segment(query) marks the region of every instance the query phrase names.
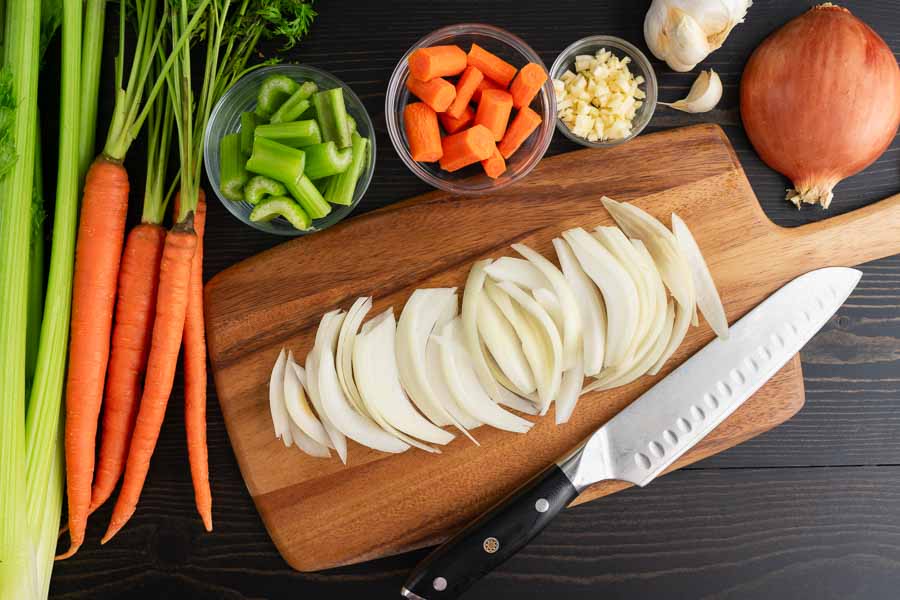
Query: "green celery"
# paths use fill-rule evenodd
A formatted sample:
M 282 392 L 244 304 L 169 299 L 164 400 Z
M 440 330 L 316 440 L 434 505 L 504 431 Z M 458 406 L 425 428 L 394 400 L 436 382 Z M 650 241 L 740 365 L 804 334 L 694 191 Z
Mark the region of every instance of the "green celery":
M 298 89 L 277 109 L 270 119 L 270 123 L 282 123 L 294 121 L 300 117 L 310 106 L 309 97 L 319 89 L 313 81 L 307 81 L 300 85 Z
M 241 153 L 241 133 L 234 133 L 222 137 L 219 150 L 220 176 L 220 190 L 227 199 L 234 201 L 240 201 L 244 200 L 243 188 L 249 178 L 246 166 L 247 162 Z
M 35 152 L 34 192 L 32 202 L 32 230 L 28 263 L 28 298 L 26 332 L 26 359 L 25 374 L 26 386 L 30 389 L 34 374 L 38 350 L 44 301 L 44 225 L 46 215 L 43 208 L 42 164 L 39 121 L 38 121 Z
M 299 88 L 299 84 L 288 76 L 276 74 L 266 78 L 261 85 L 258 94 L 258 99 L 255 112 L 263 119 L 268 119 L 279 109 L 281 105 L 289 99 Z
M 253 205 L 257 204 L 266 196 L 281 196 L 287 193 L 285 186 L 278 181 L 262 175 L 257 175 L 250 179 L 244 187 L 244 200 Z
M 256 128 L 260 123 L 259 119 L 255 113 L 247 111 L 241 114 L 241 125 L 240 129 L 241 141 L 240 149 L 244 155 L 249 156 L 252 151 L 252 146 Z
M 328 176 L 330 177 L 325 177 L 314 180 L 311 180 L 313 184 L 321 194 L 325 197 L 327 190 L 331 183 L 334 179 L 334 176 Z
M 276 196 L 264 200 L 255 206 L 250 215 L 250 220 L 256 222 L 269 221 L 280 216 L 286 219 L 295 228 L 299 230 L 307 230 L 311 225 L 311 219 L 297 203 L 292 199 L 286 196 Z
M 357 131 L 357 123 L 355 119 L 348 112 L 347 119 L 348 129 L 351 135 Z
M 351 165 L 342 173 L 333 177 L 333 181 L 327 190 L 325 196 L 328 202 L 341 205 L 351 205 L 354 197 L 357 183 L 369 160 L 369 140 L 354 132 L 352 136 L 353 140 Z
M 322 143 L 305 147 L 306 161 L 304 174 L 312 180 L 320 179 L 344 172 L 350 165 L 352 161 L 352 148 L 339 150 L 333 140 Z
M 305 155 L 303 151 L 293 148 L 266 138 L 255 136 L 252 155 L 245 165 L 248 171 L 270 177 L 287 185 L 298 180 L 304 174 Z
M 284 182 L 288 190 L 293 198 L 298 201 L 301 206 L 309 216 L 315 219 L 321 218 L 330 213 L 331 209 L 330 205 L 324 199 L 321 194 L 308 177 L 302 176 L 297 181 L 291 182 Z
M 342 87 L 316 93 L 312 97 L 318 121 L 325 141 L 334 141 L 339 148 L 346 148 L 352 145 Z
M 81 57 L 82 63 L 80 68 L 81 78 L 79 93 L 81 97 L 81 111 L 79 117 L 79 130 L 81 134 L 79 142 L 79 170 L 82 175 L 86 173 L 96 153 L 95 149 L 99 83 L 100 79 L 106 8 L 107 0 L 85 0 L 84 5 L 83 32 Z
M 280 143 L 296 148 L 300 148 L 321 143 L 321 131 L 316 120 L 304 120 L 286 123 L 259 125 L 254 132 L 256 136 L 274 140 Z

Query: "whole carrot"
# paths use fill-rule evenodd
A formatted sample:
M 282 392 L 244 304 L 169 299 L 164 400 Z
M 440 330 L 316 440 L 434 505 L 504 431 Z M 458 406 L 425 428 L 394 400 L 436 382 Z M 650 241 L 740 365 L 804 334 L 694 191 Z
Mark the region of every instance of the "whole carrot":
M 181 345 L 189 299 L 190 277 L 197 240 L 193 227 L 192 212 L 167 233 L 160 268 L 155 318 L 144 388 L 128 454 L 122 486 L 107 530 L 100 543 L 108 542 L 133 515 L 149 469 L 150 460 L 157 441 L 173 385 L 177 358 Z

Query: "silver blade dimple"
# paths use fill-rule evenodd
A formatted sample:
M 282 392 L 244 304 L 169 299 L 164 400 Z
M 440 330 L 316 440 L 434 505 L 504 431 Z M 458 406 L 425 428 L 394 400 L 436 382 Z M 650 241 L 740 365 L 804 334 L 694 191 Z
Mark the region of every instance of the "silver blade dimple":
M 854 269 L 834 267 L 812 271 L 788 283 L 732 326 L 728 340 L 715 339 L 618 414 L 589 438 L 580 456 L 573 452 L 564 468 L 576 487 L 582 488 L 600 480 L 617 479 L 645 486 L 731 414 L 769 379 L 819 331 L 849 296 L 861 277 L 861 272 Z

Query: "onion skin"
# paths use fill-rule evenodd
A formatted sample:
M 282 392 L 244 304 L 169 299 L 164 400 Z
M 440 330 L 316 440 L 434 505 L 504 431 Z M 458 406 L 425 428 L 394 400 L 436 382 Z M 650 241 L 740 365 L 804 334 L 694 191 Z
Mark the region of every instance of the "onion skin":
M 766 164 L 791 179 L 794 185 L 786 197 L 800 208 L 801 203 L 829 205 L 833 196 L 832 189 L 840 181 L 864 169 L 875 161 L 893 141 L 900 123 L 900 70 L 891 50 L 880 36 L 846 9 L 824 3 L 796 18 L 771 35 L 754 51 L 743 73 L 740 92 L 740 108 L 745 129 L 755 149 Z

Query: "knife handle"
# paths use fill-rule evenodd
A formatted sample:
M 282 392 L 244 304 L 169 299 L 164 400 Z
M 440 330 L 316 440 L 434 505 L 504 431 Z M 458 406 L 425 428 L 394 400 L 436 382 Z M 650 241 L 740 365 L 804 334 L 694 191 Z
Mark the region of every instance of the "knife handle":
M 473 522 L 429 555 L 411 574 L 401 593 L 410 600 L 444 600 L 457 598 L 475 582 L 513 556 L 549 524 L 552 519 L 578 495 L 576 488 L 558 465 L 553 464 Z

